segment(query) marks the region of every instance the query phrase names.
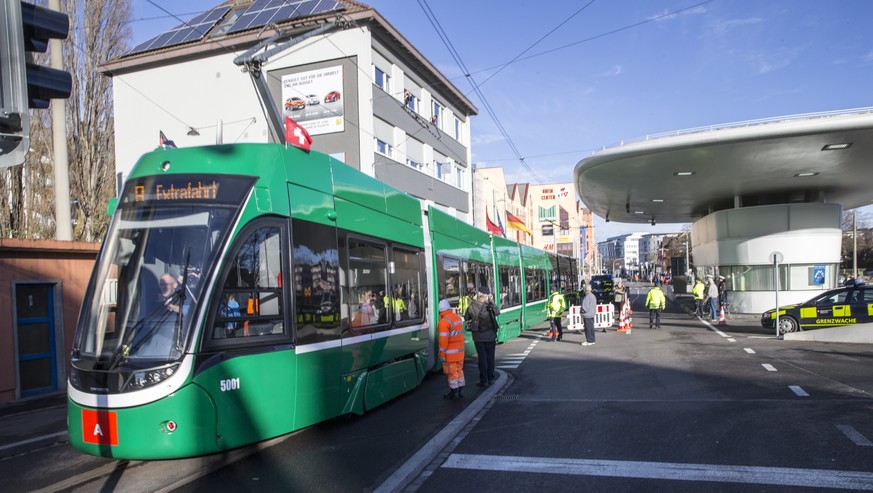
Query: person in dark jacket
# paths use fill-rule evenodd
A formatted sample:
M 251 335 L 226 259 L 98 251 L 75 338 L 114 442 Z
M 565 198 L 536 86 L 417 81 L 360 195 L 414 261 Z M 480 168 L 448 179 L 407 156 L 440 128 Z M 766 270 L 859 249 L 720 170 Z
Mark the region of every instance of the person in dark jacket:
M 480 387 L 486 387 L 490 385 L 496 380 L 495 367 L 495 354 L 497 339 L 497 328 L 496 318 L 500 313 L 498 307 L 493 303 L 490 288 L 484 285 L 479 287 L 479 291 L 475 299 L 471 301 L 470 305 L 465 314 L 465 319 L 468 323 L 468 328 L 472 335 L 478 357 L 479 380 L 476 385 Z M 477 323 L 474 331 L 473 324 L 474 319 Z
M 581 313 L 583 321 L 586 341 L 581 343 L 581 345 L 586 346 L 595 345 L 594 319 L 597 308 L 597 301 L 596 296 L 592 293 L 590 284 L 586 284 L 584 289 L 585 295 L 583 298 L 581 305 Z

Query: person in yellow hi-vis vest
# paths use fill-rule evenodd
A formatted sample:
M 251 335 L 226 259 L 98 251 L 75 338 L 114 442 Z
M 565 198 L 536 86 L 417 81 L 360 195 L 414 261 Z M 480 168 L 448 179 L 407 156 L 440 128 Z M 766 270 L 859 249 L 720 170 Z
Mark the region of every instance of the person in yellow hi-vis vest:
M 656 328 L 661 328 L 660 316 L 660 312 L 666 308 L 666 298 L 660 286 L 660 280 L 656 279 L 653 286 L 649 291 L 646 298 L 645 304 L 649 311 L 649 328 L 652 328 L 654 323 Z
M 697 316 L 703 318 L 703 308 L 705 297 L 705 286 L 702 280 L 698 277 L 692 289 L 693 298 L 695 302 L 695 311 Z
M 547 335 L 549 342 L 561 341 L 563 333 L 561 322 L 562 313 L 566 310 L 566 302 L 564 297 L 557 285 L 551 287 L 551 293 L 546 304 L 545 308 L 550 325 L 550 330 Z
M 443 371 L 447 376 L 450 390 L 442 396 L 447 399 L 455 399 L 463 396 L 465 382 L 463 367 L 465 355 L 464 350 L 465 339 L 463 321 L 461 317 L 453 312 L 448 301 L 444 299 L 439 302 L 439 320 L 438 325 L 439 347 L 439 357 L 443 365 Z

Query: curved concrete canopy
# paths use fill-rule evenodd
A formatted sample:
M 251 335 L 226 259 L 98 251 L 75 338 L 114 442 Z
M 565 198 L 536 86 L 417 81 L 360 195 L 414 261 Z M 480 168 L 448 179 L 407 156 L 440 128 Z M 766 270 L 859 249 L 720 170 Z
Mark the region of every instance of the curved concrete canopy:
M 682 223 L 693 222 L 712 212 L 742 206 L 805 202 L 841 203 L 846 210 L 873 203 L 873 107 L 854 110 L 776 118 L 677 132 L 606 149 L 580 161 L 574 169 L 575 184 L 581 200 L 596 214 L 611 221 L 638 223 Z M 827 146 L 849 144 L 846 148 L 829 150 Z

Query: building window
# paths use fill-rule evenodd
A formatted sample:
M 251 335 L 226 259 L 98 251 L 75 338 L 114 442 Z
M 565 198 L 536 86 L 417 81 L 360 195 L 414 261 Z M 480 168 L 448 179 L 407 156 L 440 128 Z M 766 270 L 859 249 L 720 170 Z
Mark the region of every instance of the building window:
M 406 160 L 406 164 L 412 168 L 418 170 L 423 170 L 425 166 L 421 163 L 407 158 Z
M 404 90 L 404 105 L 410 110 L 417 113 L 419 106 L 419 100 L 410 90 Z
M 448 166 L 448 163 L 443 163 L 436 161 L 435 160 L 436 175 L 438 179 L 443 180 L 446 175 L 446 171 Z
M 542 226 L 542 235 L 545 236 L 553 236 L 554 232 L 553 225 L 549 224 Z
M 384 155 L 388 157 L 393 157 L 393 146 L 377 138 L 376 139 L 376 152 L 380 154 Z
M 538 211 L 539 213 L 539 221 L 543 222 L 547 220 L 556 220 L 556 206 L 554 206 L 547 208 L 540 206 Z
M 431 123 L 439 128 L 441 125 L 443 107 L 438 103 L 434 101 L 433 103 Z
M 379 87 L 386 92 L 390 93 L 390 76 L 378 67 L 374 66 L 374 83 Z
M 454 136 L 455 140 L 460 141 L 461 139 L 461 120 L 456 117 L 455 116 L 454 123 Z
M 458 188 L 463 189 L 463 178 L 464 174 L 462 169 L 460 167 L 456 167 L 455 170 L 455 177 L 456 183 L 455 183 Z

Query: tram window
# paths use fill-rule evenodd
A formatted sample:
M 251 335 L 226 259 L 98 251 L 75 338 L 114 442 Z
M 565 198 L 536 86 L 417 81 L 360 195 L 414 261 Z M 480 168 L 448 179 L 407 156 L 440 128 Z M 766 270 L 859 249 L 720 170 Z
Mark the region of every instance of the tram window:
M 283 254 L 285 250 L 282 229 L 276 226 L 269 226 L 257 229 L 247 236 L 239 245 L 223 284 L 223 289 L 219 299 L 218 310 L 213 329 L 213 337 L 217 339 L 230 338 L 246 338 L 256 336 L 285 334 L 281 275 Z
M 482 262 L 476 261 L 470 261 L 469 266 L 469 273 L 468 277 L 472 277 L 472 284 L 477 291 L 482 286 L 488 286 L 493 293 L 494 289 L 494 281 L 493 271 L 491 266 Z M 468 285 L 470 284 L 468 280 Z
M 499 266 L 499 278 L 500 298 L 501 308 L 510 307 L 520 305 L 521 299 L 520 271 L 518 267 Z
M 529 302 L 542 300 L 546 298 L 545 293 L 545 270 L 529 267 L 525 269 L 525 280 L 527 292 L 526 295 L 526 301 Z
M 386 246 L 372 241 L 358 238 L 348 238 L 348 279 L 350 294 L 350 310 L 351 316 L 350 327 L 353 332 L 367 332 L 366 328 L 387 324 L 388 318 L 386 307 L 390 307 L 389 291 L 387 287 L 387 275 Z M 358 312 L 364 312 L 358 317 Z
M 426 294 L 422 289 L 424 268 L 423 252 L 397 248 L 393 248 L 392 253 L 393 268 L 392 281 L 392 310 L 395 322 L 420 321 L 423 317 L 423 299 Z
M 292 222 L 292 238 L 293 244 L 291 272 L 293 276 L 293 294 L 295 301 L 295 341 L 299 345 L 336 339 L 340 338 L 341 316 L 339 273 L 339 257 L 335 227 L 307 221 L 295 218 Z
M 439 300 L 446 299 L 452 307 L 458 306 L 460 297 L 461 288 L 460 284 L 461 282 L 460 261 L 454 258 L 439 256 L 439 263 L 440 267 L 438 270 L 439 283 L 438 290 L 438 296 Z

